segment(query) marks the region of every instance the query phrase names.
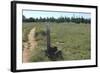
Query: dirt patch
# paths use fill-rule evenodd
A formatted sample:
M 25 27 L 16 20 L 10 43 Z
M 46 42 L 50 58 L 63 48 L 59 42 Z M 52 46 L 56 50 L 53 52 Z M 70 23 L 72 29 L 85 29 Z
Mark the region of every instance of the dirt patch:
M 31 29 L 27 37 L 28 37 L 28 42 L 23 43 L 24 48 L 23 49 L 23 54 L 22 52 L 23 56 L 22 57 L 23 63 L 26 63 L 30 61 L 31 53 L 32 49 L 33 51 L 35 47 L 36 47 L 37 43 L 35 40 L 35 32 L 36 28 L 34 27 L 35 28 Z

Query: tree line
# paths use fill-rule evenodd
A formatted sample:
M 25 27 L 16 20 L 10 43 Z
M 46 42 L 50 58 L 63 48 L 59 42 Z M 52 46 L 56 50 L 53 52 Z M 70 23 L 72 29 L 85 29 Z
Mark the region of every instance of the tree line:
M 56 23 L 68 22 L 79 23 L 83 23 L 90 24 L 91 23 L 91 19 L 87 19 L 82 17 L 70 17 L 72 18 L 68 17 L 60 17 L 56 18 L 52 17 L 42 18 L 43 17 L 37 18 L 32 18 L 34 17 L 26 18 L 23 14 L 22 18 L 23 22 L 58 22 Z

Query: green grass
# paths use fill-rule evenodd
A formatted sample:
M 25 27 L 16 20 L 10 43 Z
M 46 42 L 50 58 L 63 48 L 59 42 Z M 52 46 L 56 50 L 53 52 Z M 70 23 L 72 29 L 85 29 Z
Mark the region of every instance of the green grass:
M 51 38 L 51 45 L 53 46 L 57 46 L 58 49 L 62 51 L 63 58 L 65 58 L 62 60 L 79 60 L 90 59 L 91 57 L 91 51 L 90 42 L 91 44 L 90 38 L 91 40 L 90 35 L 90 24 L 83 24 L 67 23 L 51 23 L 50 26 L 51 34 L 50 32 Z M 23 30 L 22 28 L 23 36 L 22 38 L 24 43 L 25 42 L 27 41 L 27 36 L 30 30 L 34 27 L 36 27 L 36 32 L 38 35 L 36 37 L 37 43 L 38 41 L 38 46 L 37 46 L 34 54 L 31 59 L 32 62 L 48 61 L 50 60 L 46 55 L 45 57 L 45 53 L 44 51 L 46 48 L 46 35 L 41 35 L 41 32 L 46 32 L 45 23 L 23 23 Z

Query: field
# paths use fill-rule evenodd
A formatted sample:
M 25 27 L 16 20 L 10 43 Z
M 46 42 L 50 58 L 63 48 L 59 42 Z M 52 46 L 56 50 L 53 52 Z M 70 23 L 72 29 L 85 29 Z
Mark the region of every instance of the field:
M 62 53 L 63 59 L 58 59 L 61 60 L 81 60 L 90 59 L 91 57 L 91 40 L 90 42 L 91 37 L 90 24 L 86 24 L 80 23 L 81 24 L 69 23 L 50 23 L 49 26 L 50 24 L 50 29 L 51 33 L 50 31 L 51 42 L 51 46 L 56 46 L 60 51 L 61 49 Z M 31 50 L 31 57 L 29 62 L 39 62 L 50 61 L 50 59 L 46 56 L 44 51 L 47 49 L 47 41 L 46 36 L 47 38 L 46 31 L 46 23 L 38 22 L 31 22 L 29 23 L 23 23 L 22 28 L 22 41 L 23 43 L 28 42 L 28 35 L 31 29 L 35 27 L 36 28 L 35 35 L 35 41 L 37 42 L 37 46 L 33 49 L 35 50 Z

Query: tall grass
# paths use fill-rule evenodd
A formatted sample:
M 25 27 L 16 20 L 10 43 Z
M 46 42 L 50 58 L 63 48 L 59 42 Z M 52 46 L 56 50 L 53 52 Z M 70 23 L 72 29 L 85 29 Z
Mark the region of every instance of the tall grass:
M 62 51 L 63 58 L 65 58 L 62 60 L 79 60 L 90 59 L 91 57 L 91 46 L 90 48 L 91 40 L 90 42 L 91 37 L 90 34 L 91 36 L 90 31 L 91 33 L 90 28 L 90 24 L 83 24 L 67 23 L 50 23 L 50 27 L 51 33 L 50 32 L 51 38 L 51 45 L 53 46 L 57 46 L 58 49 Z M 46 32 L 46 28 L 45 23 L 23 23 L 23 24 L 22 28 L 23 27 L 22 31 L 23 35 L 22 40 L 23 38 L 23 42 L 27 41 L 27 36 L 30 30 L 34 27 L 36 27 L 36 34 L 37 32 L 36 40 L 38 44 L 38 46 L 37 46 L 35 51 L 32 51 L 32 56 L 30 61 L 33 62 L 49 61 L 51 60 L 49 59 L 48 58 L 45 54 L 44 50 L 48 48 L 45 47 L 47 47 L 46 40 L 46 35 L 42 35 L 41 32 Z

